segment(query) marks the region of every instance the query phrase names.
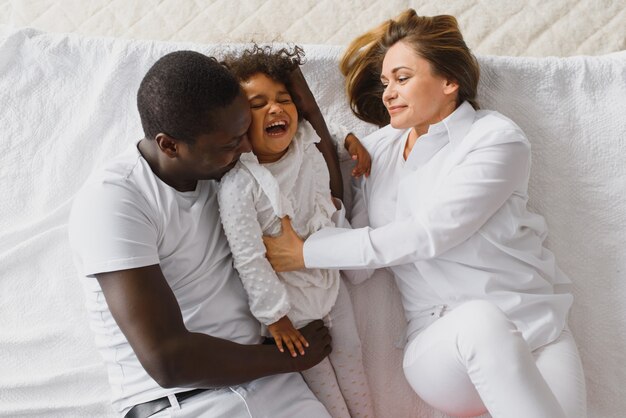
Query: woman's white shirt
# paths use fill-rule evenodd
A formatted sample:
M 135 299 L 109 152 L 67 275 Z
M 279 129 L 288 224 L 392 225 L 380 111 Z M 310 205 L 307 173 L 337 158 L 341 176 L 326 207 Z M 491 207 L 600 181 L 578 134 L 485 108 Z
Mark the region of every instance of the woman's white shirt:
M 401 293 L 408 324 L 407 334 L 410 338 L 445 312 L 468 300 L 480 299 L 494 302 L 513 320 L 533 349 L 554 340 L 564 327 L 573 296 L 569 294 L 555 294 L 553 285 L 570 282 L 557 266 L 552 253 L 542 246 L 548 231 L 543 217 L 527 211 L 530 145 L 521 129 L 505 116 L 493 111 L 476 111 L 466 101 L 444 120 L 430 127 L 429 131 L 418 139 L 405 162 L 403 154 L 409 130 L 397 130 L 388 125 L 362 140 L 371 155 L 373 163 L 370 177 L 362 182 L 355 199 L 353 217 L 363 218 L 366 210 L 370 227 L 351 230 L 326 228 L 308 237 L 304 247 L 305 265 L 310 268 L 338 268 L 391 267 Z

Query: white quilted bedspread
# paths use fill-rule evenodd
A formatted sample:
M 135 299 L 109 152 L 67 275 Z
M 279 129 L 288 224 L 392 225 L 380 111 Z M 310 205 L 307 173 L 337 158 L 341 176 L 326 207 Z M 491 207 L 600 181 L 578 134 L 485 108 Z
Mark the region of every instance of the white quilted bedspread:
M 373 129 L 355 120 L 348 112 L 336 63 L 342 47 L 311 44 L 345 44 L 356 35 L 409 6 L 426 15 L 445 13 L 457 15 L 469 45 L 478 53 L 482 71 L 480 98 L 482 106 L 498 110 L 515 120 L 525 130 L 533 146 L 533 174 L 531 180 L 531 206 L 546 217 L 550 230 L 548 244 L 572 279 L 575 299 L 570 324 L 579 345 L 586 374 L 590 418 L 622 418 L 626 410 L 626 169 L 626 24 L 626 0 L 602 1 L 585 0 L 519 1 L 495 0 L 354 1 L 308 0 L 257 1 L 211 0 L 179 1 L 67 0 L 0 0 L 0 21 L 11 36 L 0 38 L 0 124 L 2 129 L 0 165 L 0 417 L 113 417 L 105 373 L 87 324 L 82 295 L 68 251 L 66 224 L 72 197 L 92 168 L 141 135 L 134 97 L 140 78 L 155 59 L 172 50 L 186 48 L 212 54 L 224 49 L 208 43 L 280 40 L 308 44 L 304 72 L 329 119 L 351 126 L 361 135 Z M 377 278 L 351 289 L 364 346 L 367 370 L 374 392 L 378 418 L 440 417 L 412 394 L 400 372 L 401 350 L 394 345 L 404 326 L 397 290 L 382 270 Z M 49 31 L 111 36 L 117 39 L 10 30 L 22 26 L 32 26 Z M 598 57 L 544 58 L 515 58 L 490 55 L 565 56 L 582 54 Z
M 52 32 L 75 32 L 83 34 L 145 39 L 204 42 L 265 42 L 274 41 L 344 45 L 360 33 L 411 6 L 421 15 L 450 14 L 457 16 L 468 45 L 477 53 L 482 54 L 525 56 L 547 56 L 594 55 L 626 49 L 626 0 L 420 0 L 112 0 L 0 0 L 0 22 L 16 27 L 29 26 Z
M 86 320 L 83 299 L 69 252 L 66 225 L 72 197 L 93 168 L 142 135 L 135 104 L 135 95 L 140 79 L 155 59 L 175 49 L 193 49 L 218 56 L 224 47 L 204 44 L 139 41 L 46 34 L 28 30 L 15 32 L 0 41 L 0 125 L 3 129 L 0 163 L 0 397 L 0 416 L 41 416 L 52 417 L 111 416 L 108 384 Z M 548 244 L 574 283 L 575 302 L 570 323 L 580 347 L 588 384 L 589 416 L 593 418 L 621 418 L 626 408 L 624 389 L 626 382 L 626 276 L 626 214 L 626 99 L 626 51 L 597 57 L 547 58 L 478 57 L 483 73 L 479 98 L 485 108 L 494 108 L 516 120 L 532 142 L 534 163 L 531 181 L 531 205 L 547 219 L 551 231 Z M 379 418 L 439 417 L 411 393 L 401 373 L 401 350 L 394 345 L 404 326 L 397 289 L 382 270 L 377 277 L 352 289 L 367 367 Z M 303 70 L 329 119 L 352 127 L 360 135 L 373 128 L 356 121 L 347 108 L 336 63 L 340 47 L 306 46 L 308 61 Z

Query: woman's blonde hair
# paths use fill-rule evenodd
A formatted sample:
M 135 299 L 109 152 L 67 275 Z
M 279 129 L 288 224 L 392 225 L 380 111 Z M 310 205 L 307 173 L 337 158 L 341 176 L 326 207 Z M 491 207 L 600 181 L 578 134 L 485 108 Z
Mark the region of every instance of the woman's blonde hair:
M 457 106 L 464 101 L 468 101 L 475 109 L 479 108 L 476 98 L 477 88 L 480 72 L 477 60 L 464 42 L 455 17 L 448 15 L 443 15 L 430 17 L 418 16 L 414 9 L 408 9 L 395 18 L 387 21 L 353 40 L 344 53 L 340 63 L 340 69 L 346 80 L 346 91 L 353 113 L 362 120 L 382 126 L 389 123 L 389 116 L 382 102 L 383 86 L 380 80 L 383 59 L 389 48 L 401 41 L 412 47 L 416 54 L 429 62 L 434 74 L 459 83 Z

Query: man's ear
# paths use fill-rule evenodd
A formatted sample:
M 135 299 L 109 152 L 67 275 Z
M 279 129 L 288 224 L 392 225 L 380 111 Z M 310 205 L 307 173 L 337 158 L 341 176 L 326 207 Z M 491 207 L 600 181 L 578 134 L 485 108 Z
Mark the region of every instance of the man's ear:
M 179 141 L 175 139 L 164 133 L 160 133 L 155 136 L 155 141 L 160 150 L 170 158 L 176 158 L 178 154 Z
M 446 79 L 442 82 L 444 83 L 443 88 L 443 92 L 448 95 L 457 92 L 459 88 L 459 83 L 453 80 L 448 80 Z

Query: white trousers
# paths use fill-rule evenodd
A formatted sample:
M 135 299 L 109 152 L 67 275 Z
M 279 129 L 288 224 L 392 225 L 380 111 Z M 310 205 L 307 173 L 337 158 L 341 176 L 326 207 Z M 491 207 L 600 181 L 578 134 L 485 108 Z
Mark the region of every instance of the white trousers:
M 435 408 L 450 415 L 463 417 L 476 416 L 488 412 L 495 418 L 559 418 L 586 417 L 586 397 L 584 377 L 580 358 L 571 332 L 566 328 L 556 340 L 532 352 L 513 322 L 494 304 L 484 301 L 473 301 L 464 304 L 448 313 L 417 335 L 406 347 L 403 362 L 404 373 L 413 390 L 426 402 Z
M 172 406 L 152 416 L 156 418 L 270 418 L 292 417 L 313 418 L 331 418 L 325 408 L 311 392 L 299 373 L 289 373 L 261 378 L 245 384 L 216 390 L 209 390 L 193 396 L 178 403 L 174 397 L 170 397 Z

